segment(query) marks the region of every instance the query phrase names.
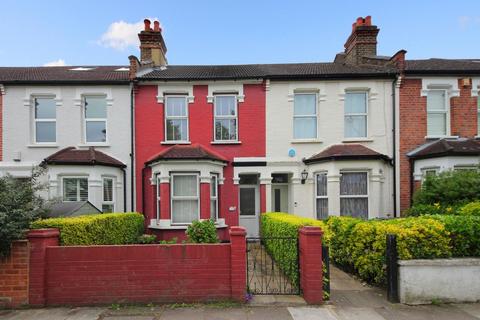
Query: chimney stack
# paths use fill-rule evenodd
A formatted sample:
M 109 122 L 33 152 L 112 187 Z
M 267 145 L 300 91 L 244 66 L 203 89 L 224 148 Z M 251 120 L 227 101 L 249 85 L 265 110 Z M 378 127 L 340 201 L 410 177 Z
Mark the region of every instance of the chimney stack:
M 140 42 L 140 62 L 143 64 L 151 64 L 154 66 L 163 66 L 167 65 L 167 61 L 166 56 L 167 49 L 162 35 L 162 30 L 158 21 L 154 21 L 154 29 L 151 28 L 151 21 L 148 19 L 144 19 L 144 29 L 138 35 Z
M 345 63 L 350 64 L 362 64 L 362 57 L 371 56 L 377 56 L 377 36 L 380 29 L 371 23 L 371 15 L 364 18 L 360 17 L 352 24 L 352 32 L 345 44 Z

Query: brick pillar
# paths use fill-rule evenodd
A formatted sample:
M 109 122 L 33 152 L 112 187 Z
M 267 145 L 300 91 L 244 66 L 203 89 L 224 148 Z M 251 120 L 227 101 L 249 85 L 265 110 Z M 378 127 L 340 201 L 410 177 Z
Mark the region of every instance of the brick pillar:
M 160 183 L 160 219 L 171 219 L 170 208 L 170 183 Z
M 200 219 L 210 219 L 210 184 L 209 182 L 207 183 L 201 183 L 200 186 Z
M 231 298 L 239 302 L 245 302 L 246 285 L 247 287 L 246 278 L 246 230 L 244 227 L 234 226 L 230 228 L 231 254 Z
M 46 255 L 46 248 L 50 246 L 59 246 L 59 229 L 37 229 L 35 230 L 30 230 L 27 236 L 30 244 L 30 259 L 29 282 L 29 304 L 35 306 L 43 306 L 46 302 L 46 270 L 47 266 Z
M 5 307 L 10 308 L 16 308 L 28 304 L 28 277 L 29 255 L 29 248 L 27 240 L 18 240 L 12 242 L 10 255 L 4 259 L 0 259 L 0 309 Z
M 322 230 L 318 227 L 307 226 L 299 229 L 300 269 L 300 283 L 305 301 L 309 304 L 320 304 L 323 300 L 323 289 L 322 251 Z

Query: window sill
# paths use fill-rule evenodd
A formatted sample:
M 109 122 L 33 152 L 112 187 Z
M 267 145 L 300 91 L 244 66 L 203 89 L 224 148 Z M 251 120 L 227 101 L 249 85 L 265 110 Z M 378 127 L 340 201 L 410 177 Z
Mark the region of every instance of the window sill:
M 290 141 L 293 144 L 300 144 L 317 143 L 323 143 L 323 141 L 319 139 L 295 139 Z
M 166 220 L 162 219 L 161 220 L 151 219 L 148 228 L 152 229 L 163 230 L 186 230 L 188 227 L 188 225 L 172 225 L 170 220 Z M 216 229 L 226 228 L 229 226 L 225 224 L 225 220 L 221 217 L 215 224 Z
M 458 136 L 450 136 L 447 135 L 443 136 L 425 136 L 425 139 L 432 139 L 430 140 L 437 139 L 457 139 L 460 137 Z
M 57 148 L 60 146 L 57 144 L 31 144 L 26 146 L 29 148 Z
M 80 148 L 85 147 L 83 148 L 88 147 L 111 147 L 111 145 L 106 143 L 87 143 L 83 144 L 79 144 L 76 146 Z
M 226 145 L 230 144 L 231 145 L 235 145 L 242 144 L 242 142 L 240 141 L 211 141 L 211 144 L 214 145 Z
M 343 139 L 342 142 L 346 143 L 357 142 L 373 142 L 374 140 L 370 138 L 345 138 L 347 139 Z
M 159 144 L 164 145 L 189 145 L 192 143 L 189 141 L 163 141 Z

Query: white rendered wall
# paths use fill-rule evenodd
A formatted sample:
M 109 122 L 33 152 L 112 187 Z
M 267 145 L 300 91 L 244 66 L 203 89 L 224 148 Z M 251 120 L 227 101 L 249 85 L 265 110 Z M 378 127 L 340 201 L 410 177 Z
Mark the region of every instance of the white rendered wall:
M 480 157 L 476 156 L 457 156 L 453 157 L 451 156 L 442 157 L 416 160 L 414 163 L 414 176 L 415 180 L 419 181 L 421 180 L 426 169 L 434 169 L 438 171 L 436 172 L 441 172 L 458 168 L 472 167 L 479 166 L 480 162 Z

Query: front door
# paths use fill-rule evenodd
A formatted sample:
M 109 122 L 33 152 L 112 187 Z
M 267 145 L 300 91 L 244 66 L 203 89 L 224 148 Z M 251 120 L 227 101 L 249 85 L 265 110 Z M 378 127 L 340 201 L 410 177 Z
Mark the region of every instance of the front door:
M 245 227 L 247 231 L 247 237 L 259 237 L 259 216 L 260 212 L 259 199 L 259 189 L 258 185 L 239 185 L 239 225 Z
M 288 185 L 280 184 L 273 184 L 272 187 L 272 208 L 274 212 L 288 212 Z

